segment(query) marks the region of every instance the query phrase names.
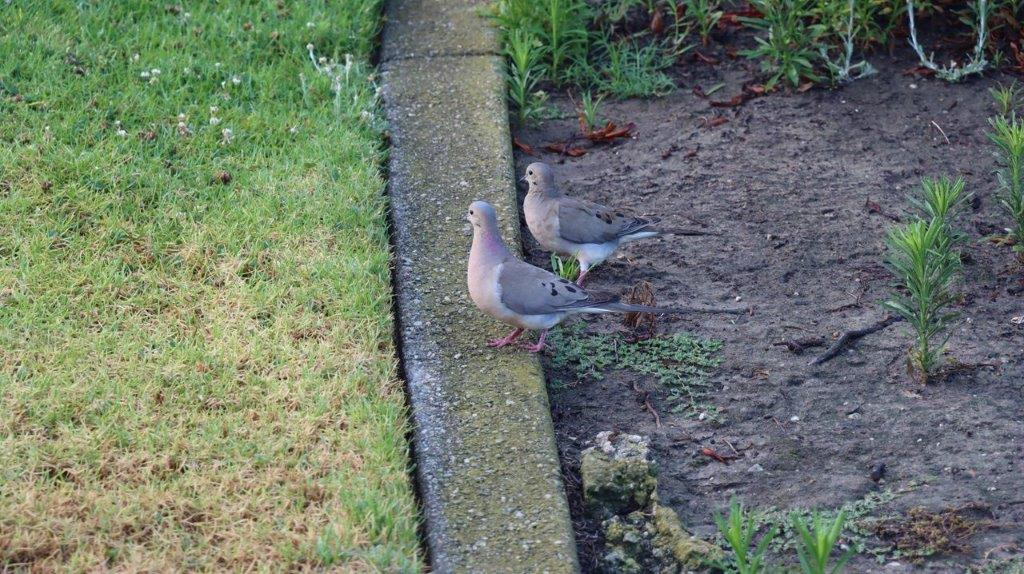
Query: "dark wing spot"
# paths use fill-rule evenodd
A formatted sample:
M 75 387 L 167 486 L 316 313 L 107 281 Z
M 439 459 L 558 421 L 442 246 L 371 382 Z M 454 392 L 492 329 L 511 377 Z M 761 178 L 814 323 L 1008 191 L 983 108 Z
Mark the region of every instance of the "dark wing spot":
M 599 219 L 603 219 L 601 213 L 598 212 L 593 215 Z
M 552 284 L 551 291 L 551 296 L 555 297 L 556 295 L 557 297 L 558 293 L 555 287 L 554 288 L 554 284 Z
M 570 284 L 570 282 L 566 279 L 562 278 L 564 279 L 559 279 L 559 283 L 560 282 L 564 284 Z
M 577 291 L 578 290 L 570 286 L 565 287 L 565 289 L 572 293 L 576 293 Z
M 624 214 L 621 212 L 615 212 L 616 217 L 624 217 Z

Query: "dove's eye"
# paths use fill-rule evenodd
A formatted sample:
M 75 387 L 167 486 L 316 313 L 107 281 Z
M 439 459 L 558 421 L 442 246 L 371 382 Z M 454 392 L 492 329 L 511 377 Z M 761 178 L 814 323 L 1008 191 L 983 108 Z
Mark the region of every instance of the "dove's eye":
M 528 175 L 534 175 L 534 171 L 532 170 L 528 170 Z
M 470 210 L 469 213 L 470 215 L 474 215 L 474 211 L 472 210 Z

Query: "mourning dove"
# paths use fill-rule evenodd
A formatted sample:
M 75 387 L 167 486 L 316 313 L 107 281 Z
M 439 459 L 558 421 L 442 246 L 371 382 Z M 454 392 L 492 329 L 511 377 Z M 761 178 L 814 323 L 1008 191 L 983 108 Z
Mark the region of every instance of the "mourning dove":
M 550 166 L 536 161 L 528 166 L 524 177 L 529 187 L 523 209 L 529 230 L 543 248 L 561 255 L 575 257 L 580 264 L 580 274 L 576 284 L 582 285 L 590 268 L 606 260 L 623 243 L 658 235 L 660 231 L 654 228 L 657 220 L 638 217 L 591 202 L 564 196 L 556 184 Z
M 473 227 L 473 238 L 468 265 L 468 286 L 471 297 L 477 307 L 486 314 L 516 328 L 508 335 L 488 342 L 488 346 L 503 347 L 513 343 L 526 329 L 541 330 L 539 342 L 525 347 L 532 353 L 544 350 L 547 331 L 571 315 L 585 313 L 631 312 L 672 313 L 695 311 L 739 313 L 745 309 L 717 309 L 709 308 L 669 309 L 620 303 L 617 298 L 599 298 L 588 293 L 582 288 L 550 272 L 517 259 L 507 248 L 499 234 L 494 208 L 486 202 L 476 201 L 470 205 L 467 216 Z

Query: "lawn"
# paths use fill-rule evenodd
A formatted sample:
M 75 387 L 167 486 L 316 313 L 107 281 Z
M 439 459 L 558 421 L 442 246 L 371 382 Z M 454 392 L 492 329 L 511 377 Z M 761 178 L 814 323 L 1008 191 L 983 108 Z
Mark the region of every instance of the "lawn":
M 0 570 L 24 565 L 39 570 L 321 569 L 414 571 L 422 565 L 417 536 L 418 519 L 410 480 L 406 409 L 393 347 L 381 123 L 369 59 L 379 25 L 379 2 L 358 0 L 301 3 L 228 1 L 177 6 L 162 2 L 117 3 L 82 0 L 0 6 L 0 461 Z

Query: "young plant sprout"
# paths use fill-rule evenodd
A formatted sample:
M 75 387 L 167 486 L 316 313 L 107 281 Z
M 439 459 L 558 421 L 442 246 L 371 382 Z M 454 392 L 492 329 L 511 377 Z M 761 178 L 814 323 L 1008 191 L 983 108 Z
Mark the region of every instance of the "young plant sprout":
M 849 12 L 847 29 L 842 35 L 844 50 L 842 63 L 833 62 L 829 56 L 827 46 L 823 45 L 819 48 L 821 56 L 830 72 L 833 81 L 838 84 L 848 83 L 876 73 L 876 70 L 865 59 L 853 65 L 852 61 L 854 48 L 854 39 L 856 35 L 855 20 L 855 0 L 849 0 L 848 7 Z
M 1001 84 L 996 88 L 990 88 L 989 92 L 995 102 L 998 114 L 1002 119 L 1015 117 L 1015 111 L 1019 101 L 1019 87 L 1015 79 L 1010 85 L 1006 86 Z
M 921 212 L 921 218 L 926 220 L 937 219 L 946 223 L 960 211 L 969 199 L 970 195 L 964 195 L 965 181 L 962 176 L 952 180 L 944 176 L 935 179 L 923 178 L 920 190 L 920 198 L 910 198 L 910 203 Z M 951 237 L 955 237 L 951 231 Z
M 552 253 L 550 257 L 551 268 L 554 273 L 565 279 L 575 282 L 580 273 L 579 261 L 575 258 L 563 259 L 556 254 Z
M 934 372 L 948 337 L 945 332 L 957 314 L 946 311 L 955 299 L 953 288 L 961 267 L 961 261 L 945 219 L 934 218 L 929 221 L 919 220 L 890 229 L 887 242 L 890 254 L 886 262 L 905 294 L 898 293 L 882 304 L 908 321 L 916 332 L 915 342 L 910 354 L 910 364 L 918 369 L 922 382 L 926 382 Z
M 754 516 L 745 515 L 742 504 L 734 498 L 730 503 L 730 511 L 727 519 L 716 513 L 715 520 L 720 532 L 734 553 L 735 559 L 735 571 L 739 574 L 757 574 L 768 571 L 765 561 L 765 555 L 769 545 L 778 531 L 773 527 L 765 534 L 752 550 L 751 545 L 758 529 Z
M 683 10 L 684 18 L 693 24 L 697 30 L 703 45 L 707 46 L 710 38 L 710 34 L 724 14 L 721 9 L 721 4 L 720 0 L 682 0 L 679 6 L 675 6 L 677 14 L 681 6 Z
M 973 9 L 977 18 L 977 24 L 972 26 L 977 34 L 977 40 L 971 59 L 962 66 L 958 66 L 954 61 L 949 67 L 943 67 L 936 64 L 931 56 L 926 56 L 924 50 L 918 42 L 914 14 L 913 0 L 907 0 L 907 14 L 910 33 L 910 43 L 917 54 L 922 65 L 934 72 L 938 78 L 951 82 L 957 82 L 970 75 L 983 72 L 988 64 L 985 53 L 985 47 L 988 39 L 987 30 L 987 21 L 991 11 L 988 0 L 974 0 Z
M 780 81 L 786 80 L 795 88 L 805 79 L 820 83 L 821 79 L 816 73 L 814 63 L 820 57 L 817 48 L 826 31 L 826 26 L 819 23 L 809 23 L 804 16 L 812 11 L 814 0 L 751 0 L 750 5 L 762 15 L 757 18 L 741 18 L 742 22 L 767 33 L 767 37 L 756 37 L 757 47 L 741 52 L 746 57 L 762 59 L 762 70 L 771 74 L 764 87 L 772 90 Z
M 508 78 L 509 90 L 509 97 L 516 108 L 519 121 L 522 122 L 537 115 L 543 105 L 543 99 L 539 98 L 534 90 L 541 73 L 540 63 L 543 47 L 539 41 L 528 29 L 514 29 L 507 34 L 505 46 L 505 52 L 509 62 Z
M 582 92 L 580 106 L 581 117 L 585 126 L 588 131 L 593 131 L 595 127 L 600 124 L 599 111 L 600 105 L 605 96 L 601 95 L 594 99 L 590 91 Z
M 993 130 L 988 136 L 998 148 L 997 155 L 1000 166 L 997 175 L 1001 190 L 1000 203 L 1010 217 L 1009 239 L 1013 244 L 1018 256 L 1024 258 L 1024 123 L 1012 114 L 1010 117 L 998 116 L 989 120 Z
M 818 512 L 813 513 L 810 526 L 796 513 L 792 514 L 790 520 L 793 527 L 799 535 L 799 544 L 797 548 L 801 570 L 805 574 L 839 574 L 853 553 L 852 549 L 843 554 L 833 566 L 829 568 L 830 557 L 842 531 L 845 520 L 845 512 L 841 510 L 831 524 L 827 524 Z

